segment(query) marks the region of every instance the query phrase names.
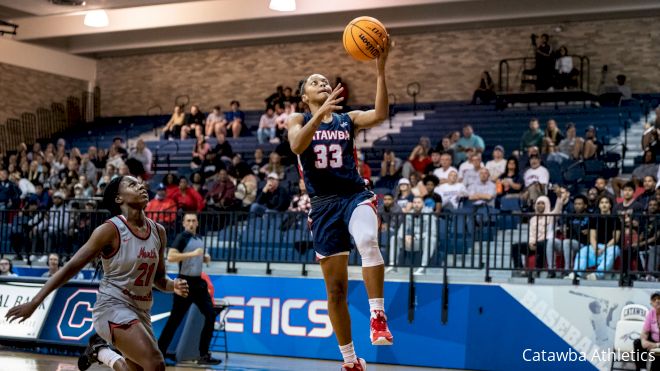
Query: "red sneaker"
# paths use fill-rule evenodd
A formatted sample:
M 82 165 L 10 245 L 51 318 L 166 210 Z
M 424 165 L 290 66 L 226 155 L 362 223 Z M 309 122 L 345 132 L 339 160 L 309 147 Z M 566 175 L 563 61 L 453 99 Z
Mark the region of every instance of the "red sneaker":
M 342 365 L 342 371 L 366 371 L 367 369 L 367 365 L 364 359 L 360 358 L 358 358 L 357 362 L 350 363 L 346 363 Z
M 393 337 L 387 325 L 387 318 L 384 312 L 379 310 L 371 312 L 370 327 L 370 336 L 372 345 L 393 345 Z

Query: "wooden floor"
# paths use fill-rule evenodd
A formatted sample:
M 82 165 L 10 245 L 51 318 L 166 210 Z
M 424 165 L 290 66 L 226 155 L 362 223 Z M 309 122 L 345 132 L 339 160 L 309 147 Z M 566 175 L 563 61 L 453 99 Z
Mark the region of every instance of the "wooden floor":
M 291 358 L 257 356 L 238 354 L 230 354 L 228 361 L 212 368 L 205 368 L 181 365 L 167 368 L 168 371 L 226 370 L 231 371 L 286 371 L 295 370 L 338 371 L 342 368 L 339 362 L 295 359 Z M 16 352 L 0 351 L 0 369 L 15 371 L 77 371 L 77 358 L 37 354 L 24 352 Z M 432 370 L 429 368 L 406 367 L 390 365 L 368 365 L 368 371 L 419 370 Z M 106 371 L 111 369 L 104 366 L 92 366 L 89 371 Z

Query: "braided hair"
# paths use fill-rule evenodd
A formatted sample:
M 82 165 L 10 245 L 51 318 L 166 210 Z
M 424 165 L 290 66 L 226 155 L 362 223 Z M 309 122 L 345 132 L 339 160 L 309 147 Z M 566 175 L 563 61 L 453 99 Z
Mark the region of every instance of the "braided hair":
M 121 214 L 121 209 L 119 205 L 115 200 L 119 193 L 119 188 L 120 184 L 124 177 L 122 176 L 117 176 L 110 181 L 104 190 L 102 203 L 103 207 L 110 212 L 111 216 L 116 216 Z

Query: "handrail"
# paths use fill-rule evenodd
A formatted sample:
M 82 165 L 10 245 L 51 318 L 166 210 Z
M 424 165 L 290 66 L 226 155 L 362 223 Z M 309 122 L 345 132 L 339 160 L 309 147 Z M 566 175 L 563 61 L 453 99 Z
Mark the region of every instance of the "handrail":
M 175 106 L 181 105 L 185 106 L 186 105 L 190 102 L 190 97 L 186 94 L 182 94 L 184 95 L 179 95 L 176 97 L 175 98 Z M 181 103 L 179 102 L 180 98 L 183 99 L 185 98 L 185 102 L 183 103 Z
M 417 114 L 417 100 L 416 98 L 418 94 L 419 94 L 421 90 L 421 86 L 419 82 L 412 82 L 407 85 L 407 86 L 406 90 L 407 94 L 413 98 L 413 115 L 416 116 Z
M 522 62 L 522 70 L 525 70 L 528 61 L 535 61 L 535 57 L 529 56 L 524 57 L 518 57 L 501 59 L 498 65 L 498 88 L 501 93 L 509 93 L 510 62 Z M 567 55 L 570 57 L 578 59 L 580 65 L 579 74 L 578 88 L 582 91 L 589 93 L 591 92 L 590 83 L 590 60 L 588 56 L 580 55 Z

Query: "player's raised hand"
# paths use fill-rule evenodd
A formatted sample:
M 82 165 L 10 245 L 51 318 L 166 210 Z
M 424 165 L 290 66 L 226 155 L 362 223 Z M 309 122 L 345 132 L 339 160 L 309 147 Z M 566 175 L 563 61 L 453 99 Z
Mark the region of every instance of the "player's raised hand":
M 345 98 L 337 96 L 345 89 L 341 86 L 340 82 L 333 90 L 321 107 L 318 109 L 317 113 L 324 117 L 334 112 L 343 109 L 338 104 Z
M 34 303 L 33 301 L 29 301 L 29 302 L 19 305 L 13 307 L 9 310 L 5 316 L 6 319 L 11 323 L 16 320 L 19 320 L 19 323 L 22 323 L 32 315 L 38 306 L 38 303 Z
M 378 67 L 379 69 L 383 69 L 386 63 L 392 43 L 389 33 L 387 36 L 387 42 L 377 58 Z
M 173 290 L 175 294 L 185 298 L 186 297 L 188 296 L 189 292 L 189 287 L 187 281 L 183 279 L 177 278 L 174 281 L 174 285 Z

